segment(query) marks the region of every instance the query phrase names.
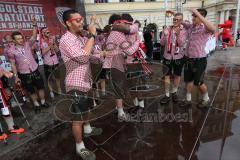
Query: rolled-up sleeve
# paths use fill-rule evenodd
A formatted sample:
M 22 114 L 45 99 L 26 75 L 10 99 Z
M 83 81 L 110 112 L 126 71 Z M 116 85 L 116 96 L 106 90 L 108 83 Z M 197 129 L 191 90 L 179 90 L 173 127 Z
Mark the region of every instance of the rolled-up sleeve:
M 15 51 L 11 50 L 7 53 L 9 54 L 7 55 L 10 62 L 15 63 L 15 57 L 13 53 Z

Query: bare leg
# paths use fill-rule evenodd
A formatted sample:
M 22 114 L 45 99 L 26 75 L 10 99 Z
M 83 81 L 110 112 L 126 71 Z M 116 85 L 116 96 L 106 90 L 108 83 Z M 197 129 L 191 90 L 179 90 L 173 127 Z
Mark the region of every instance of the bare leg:
M 82 130 L 83 122 L 72 122 L 72 132 L 76 143 L 81 143 L 82 141 Z

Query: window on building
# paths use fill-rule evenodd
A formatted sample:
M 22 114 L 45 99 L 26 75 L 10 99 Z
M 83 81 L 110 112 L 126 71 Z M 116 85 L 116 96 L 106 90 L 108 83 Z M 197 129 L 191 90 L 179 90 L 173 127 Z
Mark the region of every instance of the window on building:
M 108 0 L 94 0 L 95 3 L 108 3 Z
M 134 2 L 134 0 L 120 0 L 120 2 Z

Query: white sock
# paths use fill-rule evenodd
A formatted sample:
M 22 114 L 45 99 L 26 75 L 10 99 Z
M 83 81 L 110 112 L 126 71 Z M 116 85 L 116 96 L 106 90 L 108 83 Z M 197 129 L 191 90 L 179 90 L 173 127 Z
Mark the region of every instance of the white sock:
M 170 97 L 170 92 L 168 91 L 166 91 L 166 96 L 169 97 Z
M 13 117 L 11 116 L 6 116 L 8 117 L 3 116 L 3 117 L 6 122 L 9 129 L 13 129 L 14 124 Z
M 54 98 L 55 97 L 53 92 L 51 90 L 50 94 L 51 98 Z
M 83 141 L 79 143 L 76 143 L 76 150 L 78 153 L 83 149 L 85 149 L 85 146 Z
M 45 104 L 45 99 L 41 99 L 41 104 Z
M 139 104 L 138 98 L 136 96 L 133 101 L 134 105 L 134 106 L 138 106 Z
M 178 91 L 178 87 L 173 87 L 172 89 L 172 93 L 176 93 Z
M 142 101 L 139 101 L 139 107 L 144 108 L 144 100 L 140 100 Z
M 97 106 L 96 101 L 94 98 L 93 102 L 93 106 L 96 107 Z
M 101 88 L 102 95 L 106 95 L 106 91 L 104 87 L 102 90 Z
M 85 125 L 84 123 L 84 133 L 87 133 L 88 134 L 92 132 L 92 126 L 91 128 L 90 123 L 86 123 Z
M 191 94 L 192 93 L 187 93 L 186 95 L 186 99 L 187 101 L 191 101 L 191 97 L 192 99 Z
M 203 94 L 203 99 L 204 101 L 208 101 L 209 100 L 208 91 L 207 93 Z
M 121 116 L 125 114 L 123 108 L 124 107 L 117 107 L 118 112 L 118 116 Z
M 34 106 L 40 106 L 38 102 L 39 101 L 34 101 L 33 104 L 34 102 Z

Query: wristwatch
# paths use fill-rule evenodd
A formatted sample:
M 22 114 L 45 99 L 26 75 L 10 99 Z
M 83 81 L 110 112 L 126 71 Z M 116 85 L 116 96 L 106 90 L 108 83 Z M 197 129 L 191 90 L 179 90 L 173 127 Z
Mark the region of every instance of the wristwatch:
M 95 40 L 96 37 L 97 36 L 91 33 L 89 33 L 88 36 L 89 39 L 93 37 Z

